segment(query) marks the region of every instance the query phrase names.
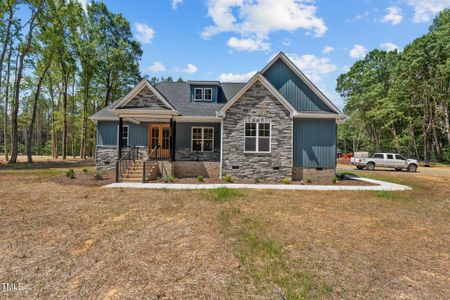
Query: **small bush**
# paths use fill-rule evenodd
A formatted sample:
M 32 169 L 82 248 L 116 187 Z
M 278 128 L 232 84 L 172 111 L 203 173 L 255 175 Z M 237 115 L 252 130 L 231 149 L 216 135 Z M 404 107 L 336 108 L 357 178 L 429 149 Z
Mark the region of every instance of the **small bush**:
M 205 178 L 202 176 L 198 176 L 197 179 L 199 182 L 204 182 Z
M 223 178 L 225 181 L 230 183 L 233 182 L 233 179 L 231 175 L 225 175 Z
M 170 175 L 166 176 L 164 176 L 163 179 L 164 183 L 173 183 L 174 181 L 174 177 Z
M 242 198 L 244 195 L 239 190 L 231 188 L 223 187 L 219 188 L 213 189 L 206 191 L 203 195 L 204 199 L 218 203 L 222 203 L 230 201 L 238 198 Z
M 88 169 L 87 168 L 83 168 L 82 170 L 84 174 L 87 174 L 88 173 Z
M 281 182 L 285 184 L 291 184 L 291 179 L 287 177 L 286 177 L 282 179 L 281 178 Z
M 309 177 L 306 181 L 306 183 L 311 184 L 312 182 L 312 181 Z
M 66 176 L 70 178 L 71 179 L 75 179 L 75 173 L 74 169 L 71 169 L 66 172 Z
M 103 179 L 103 174 L 100 172 L 96 172 L 95 176 L 95 180 L 98 180 L 96 181 L 101 180 Z
M 338 182 L 338 178 L 335 176 L 333 176 L 331 180 L 332 183 L 335 184 Z
M 261 180 L 260 177 L 255 177 L 254 181 L 256 185 L 257 184 L 260 183 Z

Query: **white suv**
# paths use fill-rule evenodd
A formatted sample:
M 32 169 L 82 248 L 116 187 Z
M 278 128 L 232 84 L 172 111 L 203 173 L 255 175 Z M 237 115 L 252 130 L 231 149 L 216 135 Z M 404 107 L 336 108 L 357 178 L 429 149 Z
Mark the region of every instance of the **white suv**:
M 359 169 L 365 168 L 372 171 L 377 167 L 393 168 L 398 171 L 405 169 L 410 172 L 416 172 L 418 168 L 418 164 L 417 160 L 410 159 L 406 159 L 401 155 L 393 153 L 376 153 L 370 158 L 362 158 L 355 157 L 351 159 L 351 163 Z

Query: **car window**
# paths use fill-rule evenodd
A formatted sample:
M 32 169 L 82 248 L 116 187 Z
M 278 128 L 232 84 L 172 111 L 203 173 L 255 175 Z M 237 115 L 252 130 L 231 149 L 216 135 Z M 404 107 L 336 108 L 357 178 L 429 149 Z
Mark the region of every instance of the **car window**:
M 373 158 L 378 158 L 383 159 L 383 154 L 375 154 L 374 153 Z
M 394 159 L 394 156 L 391 154 L 387 154 L 387 159 Z
M 401 160 L 405 160 L 405 158 L 403 156 L 399 155 L 395 155 L 396 159 Z

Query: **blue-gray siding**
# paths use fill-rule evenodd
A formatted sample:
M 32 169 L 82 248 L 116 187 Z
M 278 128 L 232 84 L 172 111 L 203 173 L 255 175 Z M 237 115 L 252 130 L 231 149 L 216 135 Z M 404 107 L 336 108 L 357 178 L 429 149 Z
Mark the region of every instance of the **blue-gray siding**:
M 335 168 L 336 164 L 336 124 L 335 120 L 315 119 L 294 119 L 294 135 L 293 139 L 294 143 L 294 167 L 317 168 Z
M 97 125 L 97 145 L 104 146 L 117 145 L 118 129 L 119 121 L 99 121 Z M 124 122 L 124 125 L 129 125 L 129 145 L 142 146 L 148 146 L 148 123 L 137 124 L 129 122 Z
M 282 60 L 278 60 L 263 74 L 272 85 L 291 103 L 293 107 L 299 111 L 322 111 L 331 112 L 327 105 L 286 65 Z
M 176 127 L 176 148 L 191 148 L 191 143 L 192 127 L 214 127 L 214 146 L 215 152 L 220 152 L 220 137 L 221 123 L 181 123 L 177 122 Z

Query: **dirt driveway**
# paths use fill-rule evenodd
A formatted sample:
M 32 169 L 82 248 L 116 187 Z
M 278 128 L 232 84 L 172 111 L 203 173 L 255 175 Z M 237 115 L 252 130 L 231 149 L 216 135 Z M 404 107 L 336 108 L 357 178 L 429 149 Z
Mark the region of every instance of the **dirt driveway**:
M 403 172 L 369 172 L 352 170 L 353 173 L 394 181 L 412 186 L 414 190 L 406 192 L 340 192 L 231 190 L 227 189 L 207 191 L 127 190 L 105 189 L 82 182 L 82 167 L 76 169 L 76 180 L 65 179 L 65 168 L 16 169 L 0 168 L 0 283 L 21 283 L 22 291 L 0 291 L 0 298 L 16 299 L 95 298 L 99 299 L 238 298 L 272 299 L 277 298 L 332 298 L 445 299 L 450 293 L 450 172 L 432 174 L 425 171 L 414 174 Z M 87 174 L 94 175 L 91 167 Z

